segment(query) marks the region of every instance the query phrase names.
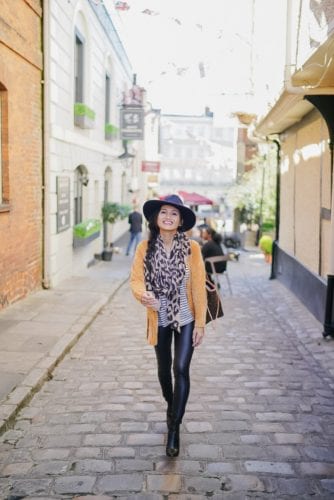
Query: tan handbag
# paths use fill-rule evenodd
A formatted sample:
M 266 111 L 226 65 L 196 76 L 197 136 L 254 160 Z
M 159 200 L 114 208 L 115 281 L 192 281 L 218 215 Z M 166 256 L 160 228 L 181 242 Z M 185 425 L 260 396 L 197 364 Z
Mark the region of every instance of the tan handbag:
M 210 322 L 215 320 L 224 315 L 220 296 L 216 286 L 207 276 L 206 281 L 207 305 L 206 320 L 206 324 L 210 323 Z

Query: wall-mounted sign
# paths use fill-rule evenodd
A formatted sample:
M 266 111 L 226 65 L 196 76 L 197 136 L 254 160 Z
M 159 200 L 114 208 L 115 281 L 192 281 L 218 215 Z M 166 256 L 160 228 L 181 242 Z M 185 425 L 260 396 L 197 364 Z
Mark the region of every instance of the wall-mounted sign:
M 70 226 L 70 178 L 66 176 L 57 176 L 57 233 L 67 230 Z
M 158 161 L 142 161 L 141 168 L 142 171 L 145 172 L 154 172 L 156 173 L 160 172 L 160 162 Z
M 120 109 L 120 135 L 122 140 L 142 140 L 144 136 L 144 111 L 142 107 L 136 107 L 126 106 Z
M 158 175 L 156 174 L 152 174 L 148 176 L 147 181 L 149 186 L 156 185 L 158 184 Z

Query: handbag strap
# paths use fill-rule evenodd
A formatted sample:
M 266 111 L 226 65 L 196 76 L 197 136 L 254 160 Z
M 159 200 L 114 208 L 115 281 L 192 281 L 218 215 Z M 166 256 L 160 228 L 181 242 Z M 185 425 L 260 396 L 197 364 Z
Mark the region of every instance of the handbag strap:
M 206 278 L 206 288 L 207 290 L 212 292 L 215 291 L 218 293 L 216 285 L 208 278 Z
M 206 278 L 206 289 L 210 292 L 214 292 L 217 296 L 218 305 L 220 302 L 220 296 L 217 288 L 215 283 L 214 283 L 208 278 Z M 219 305 L 216 310 L 216 314 L 214 318 L 208 306 L 207 311 L 211 319 L 211 323 L 214 329 L 215 327 L 215 322 L 218 318 L 218 313 Z

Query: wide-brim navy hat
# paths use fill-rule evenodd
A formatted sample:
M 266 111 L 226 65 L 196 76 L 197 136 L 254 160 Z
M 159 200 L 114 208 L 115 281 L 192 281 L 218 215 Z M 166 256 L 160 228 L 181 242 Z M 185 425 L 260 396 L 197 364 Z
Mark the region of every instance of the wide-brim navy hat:
M 150 220 L 152 216 L 160 210 L 161 206 L 166 205 L 170 205 L 176 207 L 180 212 L 182 220 L 182 225 L 179 229 L 184 232 L 189 230 L 195 225 L 196 221 L 196 216 L 194 212 L 190 208 L 185 205 L 182 200 L 178 195 L 173 194 L 165 196 L 163 199 L 155 199 L 146 201 L 143 206 L 143 212 L 146 219 Z

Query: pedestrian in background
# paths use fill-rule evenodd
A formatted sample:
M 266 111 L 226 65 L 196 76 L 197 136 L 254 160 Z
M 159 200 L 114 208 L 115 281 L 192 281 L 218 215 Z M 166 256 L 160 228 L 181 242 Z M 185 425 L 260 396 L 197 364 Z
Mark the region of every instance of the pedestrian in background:
M 201 237 L 204 242 L 202 246 L 202 253 L 204 262 L 206 258 L 220 256 L 224 255 L 222 244 L 222 236 L 218 233 L 211 227 L 208 226 L 201 229 Z M 214 263 L 215 269 L 217 273 L 222 273 L 226 270 L 227 264 L 225 260 L 221 262 Z M 206 271 L 210 277 L 212 273 L 212 269 L 209 263 L 207 261 L 205 264 Z
M 128 221 L 130 225 L 129 232 L 130 230 L 130 239 L 126 251 L 126 255 L 128 256 L 133 246 L 135 251 L 138 244 L 142 238 L 142 214 L 138 211 L 138 207 L 139 206 L 135 205 L 133 211 L 129 214 Z
M 147 309 L 147 337 L 149 344 L 154 345 L 157 360 L 158 376 L 163 396 L 167 403 L 167 423 L 168 431 L 166 453 L 168 457 L 176 457 L 179 453 L 179 427 L 184 415 L 190 389 L 190 364 L 194 349 L 201 344 L 203 338 L 207 307 L 205 281 L 205 269 L 200 247 L 196 241 L 189 239 L 185 233 L 195 225 L 196 219 L 195 213 L 185 205 L 177 195 L 168 195 L 162 200 L 148 200 L 143 207 L 143 214 L 148 221 L 149 237 L 138 245 L 133 262 L 130 281 L 133 294 Z M 174 360 L 172 353 L 172 343 L 174 339 Z M 174 376 L 173 385 L 172 368 Z

